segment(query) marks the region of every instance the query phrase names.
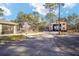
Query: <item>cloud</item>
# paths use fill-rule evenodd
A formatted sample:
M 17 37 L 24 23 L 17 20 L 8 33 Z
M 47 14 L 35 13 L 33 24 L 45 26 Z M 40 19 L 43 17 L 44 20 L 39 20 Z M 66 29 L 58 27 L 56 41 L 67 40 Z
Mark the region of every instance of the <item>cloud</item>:
M 41 14 L 44 15 L 45 15 L 49 12 L 45 9 L 44 4 L 46 3 L 31 3 L 30 5 L 34 8 L 31 10 L 36 11 Z
M 76 3 L 65 3 L 62 10 L 61 14 L 64 15 L 62 14 L 68 15 L 71 11 L 76 5 Z
M 11 11 L 7 8 L 4 6 L 0 6 L 1 9 L 5 11 L 3 12 L 5 16 L 7 16 L 11 15 Z
M 63 16 L 64 14 L 66 15 L 70 14 L 69 13 L 72 9 L 73 8 L 77 5 L 74 3 L 64 3 L 64 7 L 63 5 L 60 10 L 60 15 Z M 55 13 L 57 16 L 59 12 L 58 7 L 55 11 Z
M 34 8 L 31 10 L 39 12 L 40 14 L 45 15 L 50 11 L 47 11 L 44 6 L 43 6 L 45 3 L 31 3 L 30 5 Z M 66 9 L 65 11 L 66 11 L 65 13 L 67 14 L 70 12 L 68 10 L 71 10 L 72 8 L 75 7 L 76 4 L 75 3 L 64 3 L 65 5 L 63 6 L 63 10 Z M 58 15 L 58 13 L 59 11 L 58 11 L 58 8 L 56 10 L 54 10 L 54 12 L 55 14 Z M 69 9 L 67 10 L 67 9 Z M 62 13 L 63 14 L 63 13 Z
M 6 6 L 7 7 L 11 5 L 10 3 L 0 3 L 0 6 Z
M 76 4 L 74 3 L 64 3 L 66 4 L 62 7 L 65 8 L 70 8 L 70 9 L 74 7 Z

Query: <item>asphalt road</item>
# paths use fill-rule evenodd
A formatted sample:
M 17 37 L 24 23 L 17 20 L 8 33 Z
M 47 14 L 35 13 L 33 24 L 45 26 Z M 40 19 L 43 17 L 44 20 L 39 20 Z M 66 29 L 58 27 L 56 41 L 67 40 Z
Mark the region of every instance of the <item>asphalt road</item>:
M 42 34 L 44 35 L 32 36 L 28 36 L 24 41 L 14 42 L 7 42 L 4 44 L 0 44 L 0 56 L 79 56 L 79 36 L 63 36 L 63 37 L 55 35 L 49 34 Z

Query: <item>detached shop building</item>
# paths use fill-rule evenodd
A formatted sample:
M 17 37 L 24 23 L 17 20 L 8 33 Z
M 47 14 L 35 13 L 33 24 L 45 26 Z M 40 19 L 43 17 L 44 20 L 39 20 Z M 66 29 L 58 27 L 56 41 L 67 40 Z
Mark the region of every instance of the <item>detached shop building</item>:
M 67 31 L 67 22 L 63 20 L 59 21 L 57 21 L 53 23 L 51 23 L 48 25 L 49 29 L 49 31 Z

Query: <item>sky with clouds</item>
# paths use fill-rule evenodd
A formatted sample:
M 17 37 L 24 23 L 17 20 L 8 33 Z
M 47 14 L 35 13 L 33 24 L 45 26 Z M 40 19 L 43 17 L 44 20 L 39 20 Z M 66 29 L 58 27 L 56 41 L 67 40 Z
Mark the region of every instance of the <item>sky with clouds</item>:
M 19 12 L 22 11 L 28 14 L 34 12 L 32 11 L 36 11 L 40 13 L 40 14 L 45 16 L 48 12 L 44 7 L 43 5 L 46 3 L 0 3 L 0 9 L 1 7 L 4 11 L 4 17 L 2 17 L 8 20 L 12 20 L 15 19 Z M 64 3 L 66 4 L 62 7 L 61 8 L 61 16 L 66 16 L 70 14 L 75 13 L 79 14 L 79 4 L 77 3 L 73 4 L 75 3 Z M 53 11 L 56 13 L 54 14 L 58 14 L 58 9 Z

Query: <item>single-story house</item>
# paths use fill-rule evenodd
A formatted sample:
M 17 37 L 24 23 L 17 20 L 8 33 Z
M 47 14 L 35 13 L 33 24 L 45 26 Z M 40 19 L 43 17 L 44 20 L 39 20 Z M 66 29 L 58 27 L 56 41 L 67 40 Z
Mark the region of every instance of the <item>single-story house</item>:
M 11 33 L 16 34 L 17 32 L 17 27 L 18 23 L 10 22 L 11 21 L 0 20 L 0 34 L 13 34 Z

